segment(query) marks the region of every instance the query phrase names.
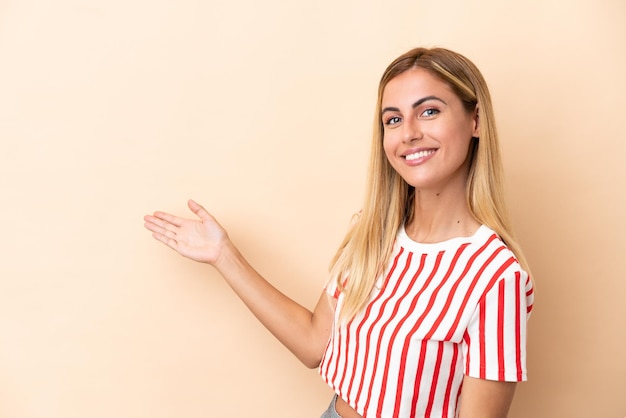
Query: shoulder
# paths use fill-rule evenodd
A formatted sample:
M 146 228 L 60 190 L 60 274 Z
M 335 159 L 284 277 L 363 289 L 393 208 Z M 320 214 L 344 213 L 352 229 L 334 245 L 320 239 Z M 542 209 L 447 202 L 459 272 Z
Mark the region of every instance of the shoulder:
M 508 269 L 513 271 L 522 270 L 521 266 L 512 250 L 508 247 L 498 234 L 486 225 L 482 225 L 472 238 L 472 247 L 477 251 L 481 251 L 485 256 L 494 261 L 496 265 L 500 264 Z
M 526 305 L 528 314 L 532 309 L 534 298 L 534 289 L 532 280 L 527 271 L 524 270 L 512 251 L 508 248 L 506 244 L 494 231 L 483 225 L 483 239 L 485 250 L 485 258 L 484 269 L 482 272 L 484 287 L 482 293 L 481 301 L 496 295 L 501 304 L 504 298 L 518 300 L 522 305 Z
M 483 292 L 487 292 L 501 282 L 521 282 L 532 286 L 528 273 L 523 268 L 517 259 L 514 253 L 498 235 L 497 233 L 487 226 L 483 225 L 471 238 L 467 245 L 466 251 L 468 252 L 468 265 L 471 266 L 472 272 L 471 276 L 477 278 L 481 285 Z

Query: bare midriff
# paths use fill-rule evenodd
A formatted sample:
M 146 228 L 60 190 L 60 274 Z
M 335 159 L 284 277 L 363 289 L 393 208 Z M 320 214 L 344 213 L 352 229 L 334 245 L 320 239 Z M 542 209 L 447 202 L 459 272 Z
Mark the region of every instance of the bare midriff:
M 335 407 L 337 412 L 341 418 L 362 418 L 362 416 L 356 412 L 353 408 L 342 399 L 339 396 L 336 401 L 336 405 Z

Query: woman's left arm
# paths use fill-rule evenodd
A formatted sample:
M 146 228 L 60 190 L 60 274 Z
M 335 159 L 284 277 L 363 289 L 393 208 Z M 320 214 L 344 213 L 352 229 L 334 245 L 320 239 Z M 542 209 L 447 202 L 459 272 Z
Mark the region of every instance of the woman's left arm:
M 516 386 L 516 382 L 510 382 L 487 380 L 470 377 L 466 375 L 463 380 L 459 411 L 459 418 L 506 418 L 512 401 Z

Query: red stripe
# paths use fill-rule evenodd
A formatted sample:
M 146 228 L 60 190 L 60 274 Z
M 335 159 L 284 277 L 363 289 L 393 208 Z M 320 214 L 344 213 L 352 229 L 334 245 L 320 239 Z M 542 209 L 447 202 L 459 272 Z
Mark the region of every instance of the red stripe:
M 486 362 L 485 347 L 485 295 L 491 290 L 500 277 L 501 279 L 503 272 L 516 260 L 512 257 L 505 262 L 501 266 L 495 273 L 487 286 L 479 303 L 479 343 L 480 357 L 479 372 L 480 378 L 485 379 L 487 366 Z
M 341 337 L 345 338 L 345 351 L 341 350 L 342 345 L 338 345 L 338 355 L 337 357 L 335 373 L 332 381 L 336 382 L 337 373 L 341 369 L 342 371 L 342 375 L 340 384 L 336 387 L 344 398 L 349 395 L 346 393 L 342 393 L 344 379 L 346 378 L 347 373 L 344 373 L 348 366 L 347 363 L 350 359 L 349 355 L 351 342 L 350 335 L 348 331 L 348 327 L 345 328 L 345 333 L 340 333 L 340 337 L 339 344 L 341 344 Z M 345 364 L 343 368 L 340 367 L 340 363 L 342 360 Z M 350 379 L 352 380 L 355 376 L 351 376 Z
M 439 372 L 441 367 L 444 347 L 444 342 L 440 341 L 438 345 L 437 356 L 435 365 L 433 378 L 430 384 L 430 393 L 427 406 L 425 413 L 427 417 L 431 416 L 432 410 L 437 389 L 437 385 L 439 376 Z M 411 416 L 416 416 L 416 411 L 415 404 L 416 406 L 417 397 L 414 397 L 412 411 Z
M 417 320 L 405 339 L 401 358 L 406 358 L 407 356 L 412 337 L 417 331 L 425 319 L 429 314 L 431 312 L 438 294 L 447 282 L 463 251 L 467 248 L 468 244 L 463 244 L 456 252 L 444 276 L 433 292 L 424 311 Z M 421 373 L 421 368 L 420 368 L 416 377 L 413 397 L 414 407 L 417 400 L 420 387 Z M 398 388 L 396 398 L 396 409 L 398 409 L 399 402 L 401 398 L 403 388 L 402 381 L 399 377 L 398 382 Z M 440 262 L 443 252 L 438 254 L 438 264 Z M 424 338 L 423 341 L 428 341 L 428 338 Z M 423 351 L 425 351 L 425 346 L 423 346 Z M 417 303 L 415 299 L 413 303 Z
M 447 315 L 455 295 L 458 287 L 466 276 L 476 259 L 496 237 L 494 234 L 484 245 L 469 258 L 463 271 L 451 289 L 445 304 L 439 316 L 432 326 L 431 330 L 425 335 L 424 339 L 431 339 L 436 330 Z M 493 260 L 503 247 L 501 247 L 486 261 L 479 271 L 474 277 L 457 312 L 454 322 L 444 340 L 450 340 L 454 334 L 464 310 L 474 289 L 487 265 Z M 453 260 L 453 263 L 456 264 L 457 260 Z
M 448 412 L 450 404 L 451 399 L 452 387 L 454 380 L 457 367 L 459 348 L 459 344 L 453 344 L 453 354 L 451 359 L 449 372 L 447 374 L 448 380 L 444 397 L 442 415 L 444 417 L 448 416 Z
M 383 290 L 393 273 L 397 267 L 400 256 L 404 253 L 404 248 L 401 247 L 386 278 L 383 288 L 367 306 L 365 314 L 358 327 L 356 333 L 357 346 L 355 352 L 355 362 L 353 367 L 352 376 L 355 376 L 356 370 L 356 360 L 361 352 L 358 344 L 361 340 L 360 335 L 363 326 L 367 323 L 373 307 L 378 300 L 383 297 Z M 369 328 L 366 335 L 365 353 L 363 363 L 363 368 L 367 368 L 368 356 L 369 358 L 371 332 L 373 324 L 368 324 Z M 360 378 L 359 386 L 355 400 L 355 404 L 358 404 L 363 390 L 364 379 Z M 409 253 L 402 274 L 404 274 L 409 266 L 413 254 Z M 348 391 L 350 394 L 353 382 L 351 382 Z M 379 318 L 382 313 L 379 312 Z M 371 374 L 373 382 L 373 374 Z M 376 346 L 376 351 L 378 351 Z
M 530 296 L 534 294 L 534 287 L 532 286 L 532 282 L 530 278 L 531 277 L 528 277 L 526 283 L 526 289 L 528 289 L 526 292 L 526 299 L 527 309 L 526 311 L 528 315 L 531 312 L 533 307 L 533 303 L 529 303 L 529 300 Z
M 408 319 L 410 315 L 414 310 L 421 296 L 431 283 L 440 266 L 442 257 L 444 253 L 440 252 L 437 256 L 433 269 L 426 281 L 414 298 L 409 308 L 406 316 L 399 321 L 390 340 L 390 346 L 393 345 L 401 327 Z M 398 411 L 401 403 L 402 394 L 401 390 L 403 386 L 405 371 L 404 362 L 403 362 L 397 378 L 397 387 L 399 388 L 396 393 L 395 411 Z M 408 348 L 405 344 L 401 357 L 402 358 L 406 358 Z M 388 377 L 388 370 L 385 370 L 383 378 L 383 382 L 386 384 Z M 391 354 L 390 350 L 387 354 L 387 362 L 388 362 Z M 416 372 L 421 373 L 421 368 Z M 414 396 L 418 396 L 415 393 Z
M 505 247 L 500 247 L 486 260 L 476 274 L 466 293 L 464 298 L 451 327 L 445 338 L 447 340 L 451 340 L 457 328 L 460 321 L 471 296 L 472 296 L 474 290 L 485 270 L 493 261 L 496 257 Z M 467 263 L 473 263 L 475 259 L 497 236 L 493 235 L 487 243 L 472 258 Z M 467 273 L 467 269 L 463 273 L 464 277 Z
M 417 375 L 415 381 L 414 392 L 412 397 L 411 406 L 411 417 L 415 416 L 416 407 L 419 396 L 421 385 L 421 379 L 425 361 L 427 349 L 427 340 L 422 340 L 419 359 L 417 369 Z M 399 402 L 400 398 L 397 395 L 393 418 L 399 417 L 400 406 Z
M 418 269 L 411 279 L 411 283 L 407 288 L 403 296 L 396 303 L 394 310 L 394 317 L 397 312 L 403 298 L 407 296 L 415 284 L 415 283 L 422 273 L 426 259 L 426 254 L 422 254 Z M 406 316 L 395 328 L 390 338 L 389 347 L 392 347 L 393 344 L 399 331 L 400 325 L 406 321 Z M 381 386 L 384 394 L 386 392 L 388 377 L 388 369 L 385 367 Z M 386 358 L 384 364 L 389 364 L 392 350 L 388 348 Z M 382 410 L 382 397 L 379 401 L 378 410 Z M 414 300 L 415 303 L 423 291 L 423 287 Z M 404 375 L 404 362 L 402 362 L 400 372 Z M 408 312 L 411 313 L 416 304 L 412 304 Z M 430 281 L 431 277 L 426 282 L 427 285 Z M 438 266 L 439 261 L 438 259 L 437 264 Z
M 396 280 L 395 285 L 390 295 L 386 297 L 379 310 L 379 315 L 371 325 L 368 335 L 367 341 L 369 342 L 371 333 L 377 323 L 378 324 L 384 312 L 386 306 L 396 293 L 411 264 L 413 253 L 409 253 L 406 262 L 405 267 L 401 273 L 400 277 Z M 381 349 L 381 345 L 385 329 L 389 324 L 389 319 L 381 328 L 378 339 L 374 347 L 376 347 L 372 373 L 372 378 L 368 389 L 367 400 L 364 410 L 368 410 L 370 401 L 372 397 L 372 391 L 375 377 L 376 377 L 379 361 L 379 357 Z M 381 390 L 380 400 L 384 399 L 385 386 L 383 383 Z M 390 319 L 393 319 L 394 315 L 398 311 L 398 306 L 396 305 Z M 381 406 L 379 404 L 379 412 Z
M 501 280 L 499 283 L 498 292 L 498 310 L 497 331 L 497 345 L 498 367 L 498 380 L 502 381 L 505 380 L 505 358 L 504 351 L 504 325 L 505 303 L 505 281 Z
M 485 380 L 486 374 L 486 364 L 485 341 L 485 299 L 483 298 L 479 303 L 479 345 L 480 353 L 479 351 L 480 367 L 480 378 Z
M 462 280 L 462 276 L 460 279 L 455 282 L 451 288 L 447 299 L 439 315 L 428 332 L 423 338 L 427 340 L 430 340 L 436 331 L 447 315 L 457 290 Z M 457 326 L 453 326 L 448 334 L 452 334 L 456 327 Z M 450 338 L 446 338 L 445 340 L 450 340 Z M 459 309 L 459 314 L 461 311 Z
M 521 320 L 522 322 L 521 313 L 521 277 L 520 272 L 516 272 L 516 277 L 515 284 L 516 288 L 515 299 L 515 330 L 516 352 L 517 381 L 521 381 L 523 372 L 522 370 L 521 337 Z
M 331 382 L 335 382 L 339 367 L 339 361 L 342 355 L 341 348 L 342 333 L 338 333 L 337 337 L 338 337 L 336 349 L 337 350 L 332 350 L 337 352 L 333 353 L 330 358 L 329 361 L 328 369 L 330 369 L 330 365 L 332 360 L 334 360 L 335 370 L 333 376 L 330 380 Z
M 338 373 L 339 367 L 339 363 L 343 353 L 342 353 L 341 349 L 342 345 L 343 334 L 340 329 L 338 333 L 337 334 L 337 338 L 336 353 L 332 353 L 336 355 L 334 361 L 335 368 L 333 376 L 331 380 L 331 382 L 335 382 Z M 330 362 L 329 364 L 329 370 L 330 368 Z M 332 356 L 331 359 L 332 361 Z
M 391 314 L 388 319 L 383 325 L 380 330 L 379 337 L 376 346 L 376 351 L 372 376 L 375 377 L 379 362 L 379 357 L 381 353 L 381 348 L 383 337 L 387 328 L 397 316 L 401 302 L 410 292 L 423 269 L 426 255 L 422 255 L 417 271 L 413 276 L 403 295 L 397 298 Z M 406 263 L 406 267 L 402 272 L 400 277 L 396 282 L 395 286 L 391 294 L 386 299 L 380 309 L 380 314 L 376 321 L 378 322 L 388 302 L 394 298 L 409 267 L 411 265 L 413 253 L 409 253 Z M 386 359 L 383 365 L 383 381 L 380 388 L 381 392 L 379 399 L 379 403 L 377 407 L 377 412 L 382 411 L 387 386 L 386 373 L 388 369 L 386 366 L 390 360 L 390 354 L 392 350 L 388 347 Z M 372 377 L 368 391 L 367 401 L 365 406 L 365 410 L 369 409 L 369 405 L 373 388 L 374 380 Z
M 470 368 L 471 360 L 469 347 L 471 347 L 471 339 L 469 333 L 466 332 L 463 339 L 467 348 L 467 352 L 465 360 L 465 374 L 468 375 L 470 374 Z
M 329 350 L 329 346 L 333 343 L 334 338 L 330 338 L 327 345 L 321 363 L 320 370 L 320 374 L 329 384 L 328 374 L 329 366 L 332 359 L 334 350 Z

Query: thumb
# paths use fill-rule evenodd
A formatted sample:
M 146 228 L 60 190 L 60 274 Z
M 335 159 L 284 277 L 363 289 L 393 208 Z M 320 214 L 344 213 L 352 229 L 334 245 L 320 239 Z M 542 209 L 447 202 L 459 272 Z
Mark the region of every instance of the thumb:
M 212 219 L 211 215 L 207 212 L 205 208 L 190 198 L 188 201 L 188 206 L 192 212 L 193 212 L 199 217 L 203 220 L 208 220 Z

